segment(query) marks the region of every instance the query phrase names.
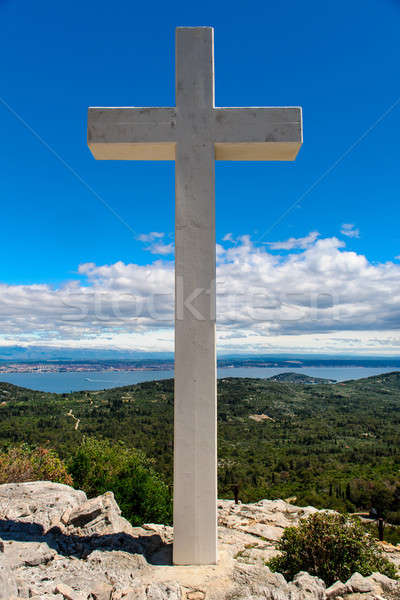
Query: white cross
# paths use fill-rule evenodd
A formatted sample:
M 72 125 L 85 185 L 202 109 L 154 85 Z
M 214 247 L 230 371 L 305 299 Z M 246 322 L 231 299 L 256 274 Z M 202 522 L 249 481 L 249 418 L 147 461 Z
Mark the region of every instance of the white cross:
M 214 101 L 213 29 L 209 27 L 181 27 L 176 29 L 176 107 L 165 108 L 157 107 L 89 108 L 88 123 L 88 144 L 95 158 L 102 160 L 175 160 L 176 185 L 175 248 L 175 413 L 174 440 L 174 541 L 173 558 L 175 564 L 214 564 L 217 560 L 217 452 L 215 301 L 216 248 L 215 239 L 215 160 L 294 160 L 302 143 L 301 108 L 285 107 L 215 108 Z

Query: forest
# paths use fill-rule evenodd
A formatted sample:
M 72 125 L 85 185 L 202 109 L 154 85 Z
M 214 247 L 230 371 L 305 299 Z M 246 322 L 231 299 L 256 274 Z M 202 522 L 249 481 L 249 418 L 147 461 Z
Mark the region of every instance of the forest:
M 251 502 L 264 498 L 290 498 L 295 504 L 338 509 L 343 512 L 368 512 L 372 509 L 391 523 L 400 524 L 400 371 L 369 378 L 339 383 L 304 383 L 295 381 L 235 378 L 218 380 L 218 393 L 219 497 L 233 498 L 233 486 L 238 486 L 240 501 Z M 0 382 L 0 450 L 5 450 L 20 443 L 54 449 L 67 465 L 84 438 L 120 441 L 125 448 L 143 452 L 163 481 L 172 489 L 173 417 L 173 380 L 161 380 L 101 391 L 84 391 L 67 394 L 55 394 L 29 390 Z

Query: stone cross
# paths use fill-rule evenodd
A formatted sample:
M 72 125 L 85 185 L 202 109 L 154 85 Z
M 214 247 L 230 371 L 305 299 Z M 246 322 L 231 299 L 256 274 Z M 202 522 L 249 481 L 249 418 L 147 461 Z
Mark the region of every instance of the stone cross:
M 215 310 L 216 245 L 215 236 L 215 160 L 265 161 L 274 160 L 294 160 L 302 143 L 301 109 L 286 107 L 215 108 L 214 103 L 214 72 L 213 27 L 179 27 L 176 31 L 176 107 L 156 107 L 88 108 L 88 144 L 95 158 L 101 160 L 175 160 L 176 193 L 175 204 L 175 406 L 174 443 L 174 536 L 173 559 L 175 564 L 214 564 L 217 560 L 217 442 Z

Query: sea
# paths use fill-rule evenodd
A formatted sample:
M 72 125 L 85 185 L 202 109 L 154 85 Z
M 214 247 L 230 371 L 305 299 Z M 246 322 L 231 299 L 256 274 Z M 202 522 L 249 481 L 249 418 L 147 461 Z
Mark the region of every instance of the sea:
M 84 390 L 100 390 L 129 385 L 147 381 L 173 378 L 174 374 L 173 370 L 157 370 L 147 371 L 124 371 L 112 372 L 108 371 L 82 372 L 30 373 L 18 373 L 0 374 L 0 381 L 7 382 L 23 387 L 40 391 L 56 393 L 66 393 Z M 223 367 L 218 369 L 218 378 L 236 377 L 245 378 L 268 378 L 284 372 L 290 372 L 339 381 L 359 379 L 377 375 L 396 370 L 392 367 L 379 367 L 375 368 L 365 367 L 322 367 L 298 367 L 294 368 L 288 367 L 281 368 L 273 367 Z

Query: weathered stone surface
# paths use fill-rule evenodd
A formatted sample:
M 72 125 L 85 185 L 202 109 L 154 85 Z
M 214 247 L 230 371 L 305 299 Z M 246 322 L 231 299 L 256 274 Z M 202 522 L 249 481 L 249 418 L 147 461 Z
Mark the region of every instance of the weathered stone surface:
M 287 582 L 281 574 L 271 572 L 264 563 L 277 553 L 274 540 L 265 540 L 257 526 L 276 529 L 279 538 L 286 524 L 296 524 L 299 519 L 317 510 L 309 507 L 300 508 L 282 501 L 264 501 L 251 505 L 236 505 L 231 501 L 220 501 L 219 560 L 217 565 L 189 566 L 172 566 L 173 529 L 164 525 L 146 524 L 141 527 L 132 527 L 122 516 L 112 494 L 106 494 L 90 500 L 68 487 L 51 484 L 53 503 L 49 501 L 48 483 L 44 482 L 46 493 L 40 494 L 40 482 L 36 482 L 35 488 L 45 504 L 42 508 L 38 500 L 18 518 L 12 521 L 13 527 L 4 533 L 3 553 L 0 546 L 0 579 L 7 569 L 8 600 L 14 595 L 19 599 L 66 600 L 65 593 L 87 600 L 383 600 L 400 600 L 400 584 L 378 573 L 367 578 L 355 573 L 347 583 L 338 582 L 326 590 L 322 581 L 305 573 L 299 573 L 292 582 Z M 13 491 L 12 496 L 17 506 L 21 506 L 31 488 L 31 484 L 19 484 Z M 47 508 L 52 515 L 53 528 L 47 528 L 50 520 L 45 513 Z M 62 595 L 55 587 L 64 586 Z M 33 520 L 36 514 L 40 515 L 38 523 Z M 0 499 L 4 487 L 0 485 Z
M 367 593 L 373 591 L 373 587 L 371 581 L 364 577 L 360 574 L 356 572 L 352 576 L 346 583 L 350 591 L 354 593 Z
M 90 570 L 94 570 L 98 573 L 106 573 L 108 582 L 119 588 L 130 588 L 135 581 L 147 574 L 151 581 L 151 568 L 144 557 L 138 554 L 132 554 L 121 551 L 94 551 L 89 556 L 87 560 L 87 565 Z
M 236 565 L 233 574 L 234 588 L 230 593 L 232 598 L 242 599 L 265 598 L 268 600 L 288 600 L 289 596 L 289 587 L 283 575 L 277 573 L 273 573 L 266 567 L 259 567 L 255 565 Z
M 36 566 L 46 564 L 52 560 L 57 553 L 54 549 L 50 548 L 47 543 L 41 542 L 27 542 L 17 541 L 11 542 L 9 541 L 5 543 L 5 548 L 4 553 L 8 561 L 9 566 L 13 569 L 16 569 L 23 566 Z
M 347 594 L 344 596 L 344 600 L 381 600 L 373 593 L 349 593 L 351 594 Z
M 334 599 L 343 595 L 350 592 L 351 591 L 349 587 L 344 583 L 340 581 L 338 581 L 326 589 L 326 597 L 329 599 Z
M 312 507 L 297 507 L 282 500 L 263 500 L 254 504 L 240 504 L 236 505 L 233 501 L 222 500 L 218 502 L 219 525 L 224 527 L 236 529 L 267 540 L 276 541 L 282 536 L 284 528 L 289 526 L 298 524 L 299 520 L 308 516 L 318 510 Z
M 152 583 L 148 585 L 144 584 L 130 590 L 125 594 L 121 596 L 122 600 L 184 600 L 181 587 L 175 583 L 162 584 L 158 583 Z M 121 600 L 116 595 L 112 600 Z
M 0 600 L 9 600 L 13 596 L 17 596 L 18 591 L 16 581 L 14 576 L 10 568 L 4 555 L 0 553 Z
M 98 584 L 93 587 L 89 595 L 89 600 L 111 600 L 113 590 L 113 586 L 104 583 L 102 584 Z
M 300 600 L 325 600 L 326 596 L 325 589 L 326 588 L 325 584 L 321 579 L 312 576 L 306 572 L 300 572 L 295 577 L 288 587 L 293 596 L 297 595 Z
M 87 500 L 86 495 L 83 491 L 75 490 L 71 486 L 49 482 L 29 482 L 27 483 L 18 483 L 4 484 L 0 486 L 0 529 L 1 537 L 5 539 L 5 533 L 13 530 L 14 522 L 29 524 L 41 525 L 45 531 L 59 521 L 62 514 L 69 508 L 73 509 Z M 27 533 L 27 529 L 22 533 Z
M 196 591 L 187 592 L 186 595 L 186 599 L 189 600 L 204 600 L 205 596 L 205 593 L 201 591 L 198 590 Z
M 107 535 L 119 532 L 132 533 L 133 529 L 129 522 L 121 516 L 121 512 L 115 500 L 112 492 L 108 492 L 98 497 L 86 501 L 67 513 L 62 514 L 62 520 L 65 525 L 67 533 L 77 533 L 80 535 Z
M 396 591 L 398 596 L 400 599 L 400 581 L 396 581 L 390 578 L 385 575 L 376 572 L 371 575 L 367 578 L 371 583 L 374 589 L 373 591 L 395 593 Z
M 61 594 L 65 600 L 85 600 L 87 599 L 87 595 L 76 591 L 67 585 L 66 585 L 62 583 L 57 585 L 55 589 L 55 593 Z

